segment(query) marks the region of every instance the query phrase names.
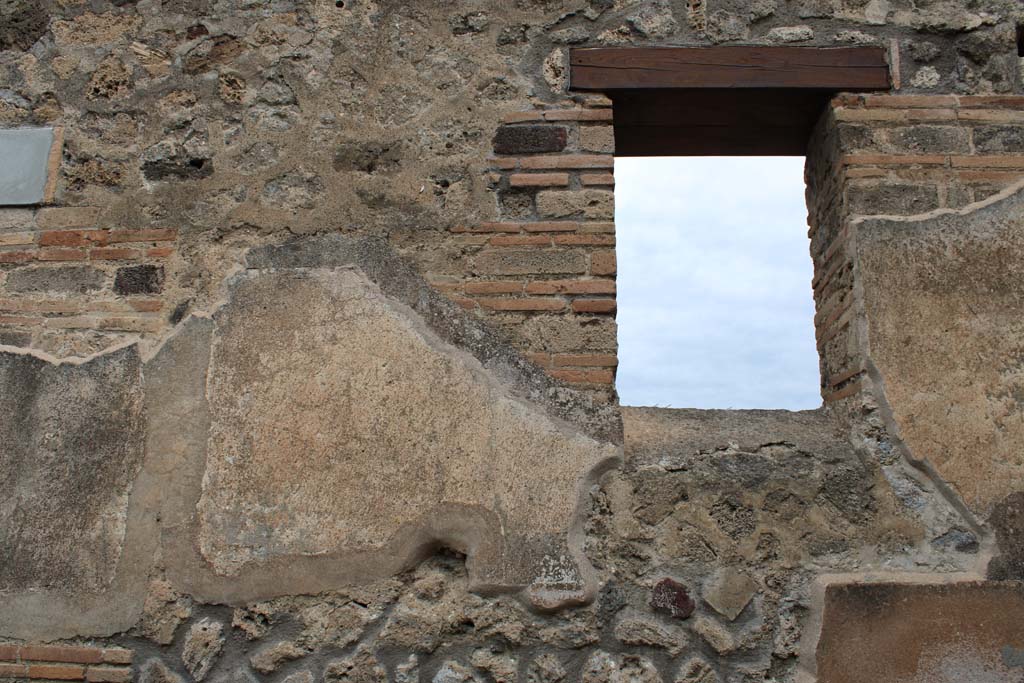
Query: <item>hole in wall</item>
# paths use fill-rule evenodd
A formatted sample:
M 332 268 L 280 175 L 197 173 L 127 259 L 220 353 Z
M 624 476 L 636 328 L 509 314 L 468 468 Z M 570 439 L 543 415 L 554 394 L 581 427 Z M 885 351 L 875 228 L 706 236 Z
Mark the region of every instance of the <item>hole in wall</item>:
M 345 0 L 335 0 L 335 7 L 344 9 L 346 4 Z
M 1018 57 L 1024 58 L 1024 24 L 1018 24 L 1016 27 L 1016 39 L 1017 53 Z
M 819 360 L 814 336 L 813 265 L 810 257 L 802 157 L 618 157 L 615 163 L 619 359 L 617 386 L 622 404 L 688 408 L 754 408 L 811 409 L 820 406 Z

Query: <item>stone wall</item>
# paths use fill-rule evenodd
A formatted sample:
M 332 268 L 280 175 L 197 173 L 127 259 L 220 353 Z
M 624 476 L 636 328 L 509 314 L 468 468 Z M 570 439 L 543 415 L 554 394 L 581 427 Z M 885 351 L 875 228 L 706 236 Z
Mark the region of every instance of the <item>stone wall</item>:
M 55 126 L 62 135 L 42 203 L 0 208 L 0 451 L 0 679 L 118 681 L 670 682 L 850 681 L 865 636 L 891 648 L 868 674 L 891 681 L 1004 680 L 1023 666 L 1019 608 L 1024 562 L 1020 411 L 1023 131 L 1018 3 L 890 0 L 530 0 L 408 3 L 385 0 L 13 0 L 0 7 L 0 125 Z M 878 45 L 888 49 L 893 92 L 834 97 L 809 140 L 806 176 L 824 406 L 815 412 L 620 409 L 615 392 L 614 96 L 572 92 L 567 58 L 574 45 Z M 1002 604 L 1013 617 L 978 627 L 977 613 Z M 948 631 L 967 634 L 950 657 Z

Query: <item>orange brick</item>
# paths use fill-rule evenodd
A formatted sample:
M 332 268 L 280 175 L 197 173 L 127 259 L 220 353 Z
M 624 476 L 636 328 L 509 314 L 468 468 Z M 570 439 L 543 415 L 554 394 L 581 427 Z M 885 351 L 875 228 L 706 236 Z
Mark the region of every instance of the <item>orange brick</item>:
M 5 263 L 22 263 L 34 260 L 37 254 L 35 251 L 0 251 L 0 264 Z
M 39 661 L 84 664 L 102 662 L 102 650 L 97 648 L 90 648 L 55 646 L 25 645 L 21 649 L 20 656 L 23 661 Z
M 509 298 L 507 299 L 482 299 L 478 300 L 481 307 L 492 310 L 503 311 L 555 311 L 564 309 L 566 303 L 559 299 L 535 298 Z
M 84 680 L 85 667 L 61 664 L 59 665 L 39 664 L 41 665 L 28 665 L 28 678 L 37 679 L 62 680 Z
M 555 235 L 554 240 L 555 244 L 564 245 L 593 246 L 614 246 L 615 242 L 615 235 L 610 235 L 594 234 L 590 235 L 582 234 L 572 234 L 570 235 Z
M 141 254 L 140 250 L 127 248 L 111 248 L 95 248 L 89 251 L 89 258 L 92 260 L 126 260 L 139 258 Z
M 610 186 L 615 184 L 614 175 L 610 173 L 585 173 L 580 175 L 581 183 L 585 186 L 606 185 Z
M 109 243 L 139 242 L 149 242 L 172 241 L 177 239 L 177 229 L 143 229 L 141 230 L 116 230 L 110 232 Z
M 452 297 L 451 300 L 462 308 L 468 310 L 474 309 L 478 307 L 476 300 L 468 298 L 458 297 Z
M 522 224 L 523 229 L 528 232 L 572 232 L 578 229 L 580 224 L 574 221 L 544 221 L 542 222 L 534 222 Z
M 75 316 L 73 317 L 63 317 L 47 318 L 42 321 L 44 326 L 48 328 L 65 329 L 90 329 L 96 326 L 96 319 L 88 316 Z
M 41 250 L 36 254 L 39 261 L 81 261 L 87 259 L 87 252 L 79 249 L 54 248 Z
M 613 121 L 613 109 L 607 109 L 588 110 L 578 109 L 570 109 L 568 110 L 551 110 L 543 112 L 543 118 L 547 121 Z
M 517 294 L 523 291 L 523 282 L 519 281 L 475 281 L 465 283 L 463 288 L 466 294 Z
M 570 280 L 555 280 L 531 282 L 526 285 L 526 292 L 530 294 L 614 294 L 616 290 L 616 284 L 614 280 L 597 279 L 593 280 Z
M 612 367 L 617 366 L 618 362 L 617 356 L 613 354 L 555 354 L 553 358 L 555 366 Z
M 510 176 L 509 180 L 512 187 L 564 187 L 569 185 L 569 178 L 568 173 L 518 173 Z
M 608 168 L 613 168 L 615 158 L 611 155 L 589 154 L 570 154 L 568 155 L 546 156 L 537 156 L 520 159 L 520 168 L 528 170 L 559 169 Z
M 552 370 L 548 373 L 557 379 L 567 382 L 572 383 L 603 384 L 611 384 L 614 380 L 614 373 L 610 370 L 575 370 L 568 369 L 564 370 Z
M 146 256 L 149 258 L 164 258 L 170 256 L 174 251 L 174 247 L 154 247 L 146 250 Z
M 855 394 L 861 390 L 862 383 L 859 381 L 852 382 L 841 389 L 838 390 L 824 396 L 824 402 L 829 403 L 846 398 Z
M 131 664 L 133 656 L 133 650 L 122 648 L 107 648 L 102 651 L 102 659 L 104 663 L 119 664 Z
M 16 661 L 18 658 L 19 645 L 0 644 L 0 661 Z
M 591 254 L 590 271 L 591 275 L 615 275 L 617 267 L 615 251 L 611 250 L 597 251 Z
M 89 667 L 86 672 L 86 680 L 92 683 L 129 683 L 131 680 L 132 672 L 130 668 L 124 667 Z
M 489 241 L 490 246 L 551 246 L 552 242 L 552 238 L 544 235 L 502 235 L 493 237 Z
M 28 667 L 23 664 L 4 664 L 0 663 L 0 678 L 24 678 L 27 674 Z
M 615 312 L 616 308 L 616 300 L 612 299 L 582 299 L 572 301 L 572 311 L 580 313 L 591 313 L 602 314 Z

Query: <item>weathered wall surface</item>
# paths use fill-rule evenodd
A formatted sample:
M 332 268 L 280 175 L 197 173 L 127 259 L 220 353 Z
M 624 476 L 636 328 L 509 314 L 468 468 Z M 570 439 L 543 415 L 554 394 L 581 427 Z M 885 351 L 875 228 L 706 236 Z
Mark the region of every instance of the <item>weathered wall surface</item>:
M 14 0 L 0 5 L 0 124 L 54 125 L 63 137 L 42 205 L 0 210 L 0 476 L 0 679 L 110 681 L 714 682 L 849 680 L 849 662 L 875 656 L 875 680 L 957 680 L 985 666 L 1011 676 L 1019 666 L 1019 617 L 981 628 L 972 620 L 944 622 L 969 634 L 949 656 L 945 633 L 924 627 L 912 644 L 902 629 L 944 611 L 982 612 L 995 603 L 1016 617 L 1024 569 L 1023 490 L 1018 464 L 1020 198 L 1005 192 L 1024 175 L 1017 3 L 832 0 L 525 0 L 453 3 L 352 0 Z M 619 410 L 613 388 L 616 355 L 612 100 L 568 90 L 567 51 L 573 46 L 752 44 L 827 46 L 871 44 L 888 48 L 895 90 L 887 95 L 839 96 L 829 105 L 809 145 L 807 173 L 824 409 L 809 412 Z M 872 586 L 898 575 L 902 588 Z M 941 591 L 914 583 L 956 582 Z

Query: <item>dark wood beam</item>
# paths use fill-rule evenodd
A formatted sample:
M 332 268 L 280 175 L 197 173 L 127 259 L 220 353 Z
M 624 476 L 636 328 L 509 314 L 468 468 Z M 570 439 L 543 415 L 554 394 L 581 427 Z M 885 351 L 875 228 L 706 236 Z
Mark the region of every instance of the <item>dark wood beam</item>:
M 885 49 L 878 47 L 825 48 L 801 47 L 733 46 L 729 47 L 577 48 L 570 52 L 570 89 L 593 91 L 681 88 L 778 88 L 860 92 L 890 89 L 889 70 Z

